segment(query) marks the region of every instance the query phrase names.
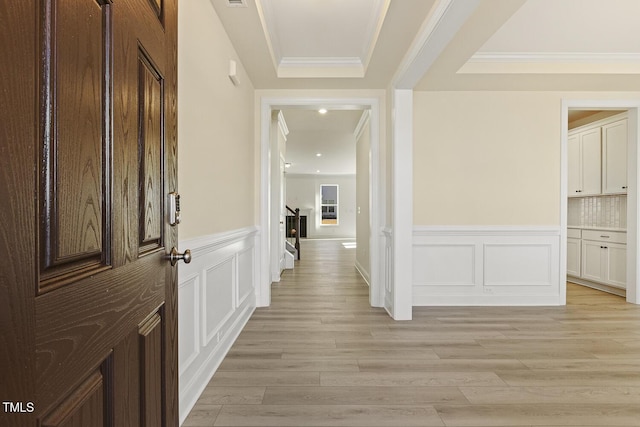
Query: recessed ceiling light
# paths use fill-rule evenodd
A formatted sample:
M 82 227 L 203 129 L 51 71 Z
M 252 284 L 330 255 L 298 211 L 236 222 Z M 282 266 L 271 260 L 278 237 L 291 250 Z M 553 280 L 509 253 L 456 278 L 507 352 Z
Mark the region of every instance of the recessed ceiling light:
M 317 173 L 321 172 L 319 171 L 321 170 L 316 170 Z
M 328 110 L 324 108 L 322 108 L 317 111 L 321 114 L 326 114 Z
M 322 153 L 316 153 L 316 157 L 321 157 L 322 155 Z

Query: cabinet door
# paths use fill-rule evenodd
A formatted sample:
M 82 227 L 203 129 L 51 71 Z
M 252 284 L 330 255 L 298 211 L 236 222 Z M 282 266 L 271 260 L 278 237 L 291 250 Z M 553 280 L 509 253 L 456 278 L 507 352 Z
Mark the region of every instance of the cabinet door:
M 627 192 L 627 118 L 607 125 L 602 127 L 602 146 L 603 164 L 602 177 L 603 193 L 607 194 Z
M 606 266 L 603 247 L 606 245 L 601 242 L 582 240 L 582 254 L 581 277 L 585 279 L 601 282 L 605 279 L 605 272 Z
M 605 282 L 611 285 L 626 288 L 626 245 L 609 243 L 604 246 L 606 246 L 605 254 L 607 263 L 607 268 Z
M 580 277 L 581 251 L 581 239 L 571 238 L 567 238 L 567 274 L 573 276 Z
M 601 129 L 597 128 L 580 133 L 581 165 L 582 190 L 580 194 L 584 196 L 591 195 L 596 195 L 601 193 Z
M 581 175 L 581 167 L 580 142 L 580 134 L 574 134 L 568 138 L 568 197 L 581 195 L 582 184 Z

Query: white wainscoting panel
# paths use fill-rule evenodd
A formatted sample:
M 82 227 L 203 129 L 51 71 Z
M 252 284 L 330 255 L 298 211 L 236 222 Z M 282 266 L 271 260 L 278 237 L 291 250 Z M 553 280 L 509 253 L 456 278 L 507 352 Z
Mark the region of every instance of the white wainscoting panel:
M 179 347 L 179 355 L 180 367 L 179 374 L 182 375 L 186 367 L 190 365 L 198 355 L 200 351 L 200 338 L 199 333 L 200 329 L 199 308 L 200 281 L 198 274 L 192 274 L 179 283 L 178 296 L 178 305 L 179 321 L 178 325 Z
M 243 304 L 247 298 L 255 293 L 254 284 L 255 270 L 255 261 L 254 248 L 252 247 L 238 254 L 237 260 L 238 293 L 236 296 L 236 308 Z
M 234 287 L 235 257 L 224 260 L 220 263 L 205 270 L 205 279 L 201 301 L 202 301 L 202 311 L 204 319 L 203 340 L 205 346 L 209 345 L 214 337 L 219 341 L 219 337 L 215 336 L 233 314 L 236 308 L 235 299 L 234 301 L 237 286 Z
M 189 248 L 192 252 L 192 262 L 188 264 L 180 263 L 178 276 L 179 288 L 179 381 L 180 423 L 183 422 L 256 307 L 257 272 L 259 268 L 255 264 L 258 258 L 256 250 L 257 229 L 253 227 L 179 242 L 179 246 L 182 250 Z
M 446 305 L 560 305 L 560 227 L 414 227 L 413 258 L 413 306 Z
M 553 247 L 552 243 L 532 244 L 488 244 L 484 245 L 484 286 L 553 286 L 552 270 L 558 271 L 552 268 L 553 260 Z
M 414 278 L 419 278 L 419 283 L 425 285 L 455 285 L 474 286 L 476 283 L 475 267 L 476 251 L 475 245 L 462 243 L 462 244 L 427 244 L 414 245 L 414 259 L 425 260 L 429 260 L 429 263 L 414 263 L 413 270 Z

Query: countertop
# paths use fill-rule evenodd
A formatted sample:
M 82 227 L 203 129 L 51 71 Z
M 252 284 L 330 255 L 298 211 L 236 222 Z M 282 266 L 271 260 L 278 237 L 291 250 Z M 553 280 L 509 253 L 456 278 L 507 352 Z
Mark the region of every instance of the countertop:
M 627 230 L 626 229 L 609 227 L 600 227 L 580 226 L 567 226 L 568 229 L 573 229 L 590 230 L 611 231 L 622 232 L 626 232 Z

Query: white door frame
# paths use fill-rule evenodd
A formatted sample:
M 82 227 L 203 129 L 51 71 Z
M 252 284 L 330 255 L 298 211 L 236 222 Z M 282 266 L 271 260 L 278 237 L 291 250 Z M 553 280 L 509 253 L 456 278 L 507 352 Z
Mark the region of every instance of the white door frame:
M 566 276 L 568 196 L 568 113 L 569 108 L 603 110 L 610 109 L 628 109 L 628 117 L 627 178 L 628 185 L 627 194 L 627 286 L 626 299 L 628 303 L 640 304 L 640 273 L 637 260 L 638 248 L 640 243 L 638 230 L 640 206 L 638 196 L 638 190 L 640 183 L 640 175 L 637 168 L 640 163 L 640 150 L 638 150 L 638 138 L 640 134 L 640 122 L 638 118 L 640 107 L 640 100 L 614 100 L 562 99 L 561 116 L 562 123 L 561 132 L 561 172 L 560 217 L 561 221 L 560 252 L 560 293 L 559 298 L 560 304 L 566 304 Z
M 289 108 L 316 108 L 323 107 L 335 110 L 371 110 L 370 125 L 371 130 L 370 153 L 370 178 L 369 182 L 370 204 L 370 284 L 369 293 L 371 306 L 382 307 L 384 300 L 384 289 L 379 278 L 384 277 L 384 263 L 380 262 L 380 244 L 385 212 L 384 171 L 380 164 L 380 99 L 365 97 L 361 98 L 319 97 L 293 97 L 261 97 L 260 108 L 260 232 L 261 236 L 260 249 L 260 269 L 258 286 L 256 290 L 257 307 L 269 306 L 271 301 L 271 220 L 270 192 L 271 188 L 270 135 L 271 111 Z

